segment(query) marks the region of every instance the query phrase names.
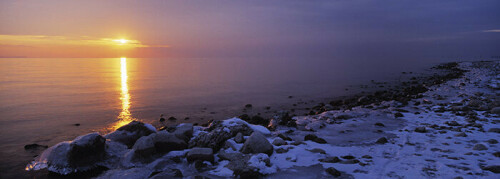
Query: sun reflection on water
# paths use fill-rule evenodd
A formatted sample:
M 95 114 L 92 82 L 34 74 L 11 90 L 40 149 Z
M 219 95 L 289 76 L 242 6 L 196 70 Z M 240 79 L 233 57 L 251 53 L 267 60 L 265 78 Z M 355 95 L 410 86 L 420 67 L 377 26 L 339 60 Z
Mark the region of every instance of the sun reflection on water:
M 131 115 L 130 110 L 129 112 L 130 106 L 130 96 L 128 86 L 127 64 L 127 63 L 127 59 L 123 57 L 120 60 L 121 69 L 120 67 L 121 87 L 121 95 L 120 99 L 122 103 L 122 110 L 120 113 L 118 117 L 118 121 L 113 124 L 113 130 L 115 130 L 124 125 L 125 125 L 134 120 L 134 119 Z

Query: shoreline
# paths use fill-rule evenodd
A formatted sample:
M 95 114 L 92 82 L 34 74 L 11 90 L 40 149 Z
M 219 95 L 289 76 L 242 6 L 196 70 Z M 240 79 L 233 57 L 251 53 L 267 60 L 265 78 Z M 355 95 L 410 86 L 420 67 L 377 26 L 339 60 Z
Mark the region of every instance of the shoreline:
M 290 173 L 287 169 L 295 167 L 309 168 L 324 177 L 339 175 L 345 177 L 371 176 L 375 173 L 380 176 L 396 178 L 401 175 L 397 171 L 390 174 L 377 172 L 376 166 L 389 159 L 382 155 L 371 153 L 366 149 L 383 150 L 382 145 L 389 145 L 391 150 L 402 146 L 421 146 L 422 141 L 412 142 L 402 142 L 402 135 L 411 138 L 416 136 L 433 138 L 427 135 L 446 135 L 450 130 L 454 137 L 470 136 L 461 129 L 457 132 L 455 128 L 462 125 L 466 119 L 457 119 L 443 127 L 435 124 L 424 125 L 419 123 L 413 124 L 417 120 L 426 121 L 422 115 L 429 117 L 442 117 L 444 112 L 450 118 L 475 116 L 480 119 L 485 117 L 484 111 L 491 110 L 489 106 L 485 108 L 481 106 L 470 109 L 457 109 L 444 105 L 436 105 L 436 101 L 444 101 L 446 94 L 438 90 L 449 82 L 463 80 L 455 86 L 474 88 L 474 84 L 468 85 L 473 80 L 466 75 L 473 72 L 463 70 L 465 64 L 469 64 L 472 70 L 473 65 L 492 64 L 498 68 L 498 61 L 491 62 L 472 62 L 448 63 L 435 67 L 440 70 L 446 70 L 445 74 L 416 78 L 402 84 L 402 88 L 391 89 L 334 100 L 327 104 L 317 105 L 311 108 L 308 116 L 291 116 L 283 113 L 268 121 L 262 118 L 240 116 L 243 120 L 235 118 L 208 123 L 206 127 L 189 125 L 169 126 L 159 131 L 141 123 L 127 125 L 103 137 L 98 134 L 89 134 L 70 143 L 61 143 L 48 149 L 32 166 L 42 168 L 47 167 L 54 172 L 68 174 L 83 170 L 91 170 L 96 176 L 114 178 L 133 172 L 143 177 L 178 176 L 179 172 L 185 177 L 198 175 L 211 177 L 250 176 L 282 177 Z M 86 156 L 57 156 L 50 151 L 59 151 L 70 152 L 74 150 L 84 151 L 91 150 L 100 151 L 100 157 L 91 152 Z M 475 119 L 470 126 L 464 124 L 462 128 L 472 128 L 476 131 L 484 127 L 499 127 L 497 123 Z M 488 172 L 489 165 L 478 167 L 467 167 L 482 176 L 493 177 L 497 175 Z M 423 171 L 423 177 L 443 176 L 432 166 Z M 496 144 L 483 144 L 488 153 L 497 148 Z M 430 154 L 435 152 L 452 153 L 443 149 L 430 148 Z M 261 131 L 267 143 L 258 135 L 254 135 L 252 131 Z M 192 155 L 194 147 L 211 148 L 211 153 L 197 148 Z M 83 163 L 79 161 L 82 157 L 88 157 L 95 156 Z M 346 147 L 360 153 L 354 154 L 341 147 Z M 456 170 L 468 171 L 461 166 L 455 166 Z M 273 124 L 267 129 L 259 124 Z M 184 147 L 170 149 L 171 144 Z M 251 169 L 232 168 L 234 165 Z M 186 161 L 190 156 L 194 157 L 193 161 Z M 497 139 L 499 133 L 491 132 Z M 498 155 L 492 162 L 499 162 Z M 469 100 L 461 106 L 469 106 Z M 156 169 L 162 162 L 167 163 Z M 272 150 L 254 151 L 268 148 Z M 438 96 L 426 96 L 433 93 Z M 478 154 L 479 158 L 487 154 Z M 76 176 L 85 174 L 77 172 Z M 101 167 L 109 168 L 104 171 Z M 498 171 L 498 167 L 491 170 Z

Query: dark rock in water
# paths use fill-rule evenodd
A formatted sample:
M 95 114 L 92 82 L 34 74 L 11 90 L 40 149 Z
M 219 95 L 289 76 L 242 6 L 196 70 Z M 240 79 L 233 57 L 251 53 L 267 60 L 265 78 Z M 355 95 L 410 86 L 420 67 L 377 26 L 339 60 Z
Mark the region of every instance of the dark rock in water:
M 147 127 L 144 123 L 137 121 L 133 121 L 119 128 L 115 131 L 111 133 L 104 136 L 104 137 L 113 141 L 119 142 L 126 145 L 130 148 L 134 145 L 134 144 L 140 137 L 149 135 L 155 132 L 157 132 Z
M 84 167 L 91 166 L 100 161 L 105 157 L 105 143 L 106 139 L 97 133 L 92 133 L 82 136 L 80 136 L 73 140 L 70 145 L 67 157 L 68 157 L 68 163 L 70 166 L 75 168 L 80 167 Z
M 246 103 L 245 108 L 252 108 L 252 104 L 247 104 Z
M 187 154 L 187 161 L 189 162 L 193 162 L 198 160 L 203 161 L 208 161 L 213 163 L 214 161 L 213 150 L 210 148 L 192 148 Z
M 423 127 L 419 127 L 415 128 L 414 132 L 415 130 L 415 132 L 424 133 L 426 132 L 426 128 L 422 126 Z
M 373 125 L 377 126 L 384 127 L 386 126 L 382 123 L 381 123 L 378 122 Z
M 487 150 L 488 149 L 485 145 L 481 144 L 476 144 L 475 146 L 474 144 L 473 150 Z
M 24 146 L 24 149 L 27 150 L 44 149 L 48 148 L 48 146 L 46 145 L 40 145 L 35 143 L 33 144 L 28 144 Z
M 309 134 L 305 136 L 304 139 L 304 140 L 308 140 L 313 141 L 317 143 L 323 144 L 327 143 L 326 140 L 325 140 L 322 138 L 320 138 L 313 134 Z
M 492 172 L 495 173 L 500 173 L 500 165 L 490 165 L 492 166 L 488 166 L 482 167 L 483 170 L 487 170 Z
M 369 155 L 365 155 L 363 156 L 361 157 L 363 158 L 370 159 L 374 158 L 373 157 Z
M 467 137 L 467 134 L 463 132 L 459 133 L 454 135 L 457 137 Z
M 500 133 L 500 128 L 491 128 L 487 131 L 489 132 Z
M 331 163 L 337 163 L 341 161 L 338 157 L 326 157 L 328 158 L 320 159 L 319 160 L 320 162 Z
M 330 167 L 325 170 L 325 171 L 331 175 L 337 177 L 341 176 L 341 172 L 334 168 L 334 167 Z
M 234 141 L 237 143 L 243 143 L 245 140 L 242 133 L 241 132 L 237 133 L 238 134 L 234 137 Z
M 351 159 L 343 161 L 342 161 L 339 163 L 346 164 L 355 164 L 361 162 L 359 160 L 355 159 Z
M 393 115 L 397 118 L 400 117 L 404 117 L 404 115 L 402 113 L 398 112 Z
M 80 126 L 80 124 L 79 123 L 75 123 L 74 126 Z
M 380 138 L 375 142 L 378 144 L 384 144 L 388 142 L 387 138 L 386 137 L 382 137 Z
M 165 120 L 165 118 L 161 117 L 160 117 L 159 121 L 162 122 L 166 121 Z
M 267 154 L 271 156 L 273 152 L 273 145 L 259 132 L 253 132 L 250 136 L 245 142 L 241 149 L 242 154 L 243 153 L 263 153 Z
M 487 142 L 491 144 L 496 144 L 499 142 L 495 139 L 490 139 L 485 142 Z
M 169 117 L 168 120 L 173 121 L 174 120 L 178 120 L 176 118 L 172 116 L 173 117 Z
M 267 126 L 269 124 L 269 120 L 268 119 L 264 119 L 264 118 L 258 115 L 253 116 L 249 121 L 246 122 L 250 122 L 249 123 L 258 125 Z

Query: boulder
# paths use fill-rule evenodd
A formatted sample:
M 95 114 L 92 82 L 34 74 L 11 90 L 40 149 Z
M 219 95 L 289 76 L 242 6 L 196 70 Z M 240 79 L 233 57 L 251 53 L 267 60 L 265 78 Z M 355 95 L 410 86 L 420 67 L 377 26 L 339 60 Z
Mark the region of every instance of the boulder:
M 105 143 L 106 139 L 97 133 L 92 133 L 86 135 L 77 137 L 71 142 L 68 153 L 68 162 L 71 167 L 80 167 L 91 166 L 100 161 L 106 156 L 105 149 Z
M 309 140 L 313 141 L 317 143 L 323 144 L 327 143 L 326 140 L 323 139 L 316 136 L 317 135 L 311 134 L 309 134 L 305 136 L 304 139 L 305 140 Z
M 193 162 L 198 160 L 203 161 L 208 161 L 213 163 L 214 161 L 213 150 L 210 148 L 192 148 L 187 154 L 187 161 L 189 162 Z
M 375 142 L 378 144 L 384 144 L 388 142 L 387 138 L 386 137 L 382 137 L 380 138 Z
M 476 144 L 475 146 L 474 144 L 473 150 L 487 150 L 487 147 L 483 144 Z
M 334 168 L 334 167 L 330 167 L 326 169 L 326 172 L 331 175 L 335 177 L 341 176 L 341 172 Z
M 500 165 L 492 165 L 488 166 L 482 167 L 483 170 L 492 171 L 490 172 L 496 173 L 500 173 Z
M 424 133 L 426 132 L 426 128 L 422 126 L 423 127 L 419 127 L 415 128 L 414 132 L 415 130 L 415 132 Z
M 169 133 L 166 131 L 159 131 L 156 136 L 155 134 L 154 141 L 154 145 L 157 152 L 162 153 L 167 153 L 171 151 L 178 150 L 183 150 L 187 148 L 187 144 L 184 140 L 180 139 L 174 134 Z
M 241 149 L 241 152 L 244 153 L 264 153 L 270 155 L 272 155 L 273 151 L 273 146 L 260 132 L 253 132 L 250 136 L 245 142 Z
M 175 136 L 181 139 L 182 139 L 187 142 L 193 135 L 193 124 L 189 123 L 183 123 L 181 124 L 180 124 L 176 127 L 174 132 Z
M 140 137 L 149 135 L 156 132 L 156 130 L 149 124 L 145 124 L 141 122 L 137 121 L 133 121 L 119 128 L 115 131 L 104 136 L 106 139 L 110 139 L 110 140 L 119 142 L 126 145 L 130 148 L 134 145 L 134 144 Z
M 271 143 L 276 146 L 286 145 L 287 144 L 283 139 L 279 138 L 276 139 Z
M 234 141 L 237 143 L 243 143 L 245 140 L 242 133 L 240 132 L 241 133 L 236 133 L 238 134 L 234 137 Z
M 144 136 L 138 139 L 132 148 L 133 150 L 133 154 L 132 161 L 136 162 L 139 161 L 145 163 L 149 162 L 153 160 L 153 156 L 157 153 L 155 146 L 154 139 L 156 135 L 157 134 L 152 134 L 148 136 Z

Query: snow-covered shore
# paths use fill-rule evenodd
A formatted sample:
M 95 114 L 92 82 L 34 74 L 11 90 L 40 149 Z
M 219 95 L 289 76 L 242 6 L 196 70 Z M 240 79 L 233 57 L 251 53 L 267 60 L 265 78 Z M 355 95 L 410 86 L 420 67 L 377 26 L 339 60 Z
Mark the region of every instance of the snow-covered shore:
M 447 64 L 436 67 L 446 71 L 443 75 L 417 80 L 398 92 L 380 92 L 350 100 L 339 101 L 317 107 L 320 112 L 314 115 L 290 117 L 285 113 L 278 115 L 272 119 L 266 127 L 253 124 L 239 118 L 233 118 L 222 121 L 214 121 L 207 127 L 196 126 L 185 124 L 159 130 L 147 124 L 133 122 L 109 134 L 102 136 L 96 133 L 81 136 L 70 142 L 63 142 L 51 147 L 27 166 L 27 170 L 47 170 L 64 175 L 80 175 L 91 172 L 98 178 L 148 178 L 205 176 L 210 178 L 225 177 L 253 178 L 258 177 L 281 178 L 289 177 L 300 178 L 328 178 L 332 177 L 351 178 L 500 178 L 500 148 L 497 140 L 500 139 L 500 61 L 492 62 L 468 62 Z

